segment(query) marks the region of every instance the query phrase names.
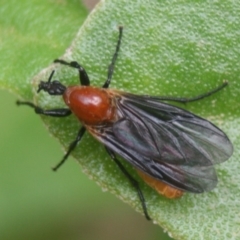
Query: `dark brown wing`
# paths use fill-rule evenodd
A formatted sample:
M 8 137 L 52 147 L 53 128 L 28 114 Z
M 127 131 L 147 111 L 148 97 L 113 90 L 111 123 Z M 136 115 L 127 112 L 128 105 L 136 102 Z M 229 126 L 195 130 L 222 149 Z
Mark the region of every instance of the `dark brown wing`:
M 98 131 L 96 138 L 105 145 L 121 156 L 137 168 L 153 177 L 165 182 L 175 187 L 186 191 L 198 193 L 211 190 L 217 185 L 217 177 L 213 165 L 225 161 L 232 155 L 233 149 L 232 145 L 225 133 L 208 121 L 180 108 L 166 104 L 153 97 L 143 96 L 138 96 L 130 94 L 125 94 L 117 100 L 117 107 L 123 117 L 119 120 L 110 126 L 99 129 L 95 128 L 94 132 Z

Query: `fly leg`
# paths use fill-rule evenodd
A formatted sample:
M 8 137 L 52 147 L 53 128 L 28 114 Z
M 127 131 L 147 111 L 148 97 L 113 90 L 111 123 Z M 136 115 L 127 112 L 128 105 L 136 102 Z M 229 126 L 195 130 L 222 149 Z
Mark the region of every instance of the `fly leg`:
M 121 163 L 116 157 L 115 153 L 113 151 L 106 147 L 106 151 L 118 166 L 122 172 L 128 179 L 132 185 L 136 190 L 138 194 L 139 198 L 141 202 L 144 214 L 147 220 L 151 220 L 148 213 L 144 196 L 140 188 L 139 184 L 128 172 Z
M 54 63 L 58 63 L 69 66 L 70 67 L 78 69 L 80 82 L 82 86 L 88 86 L 90 85 L 90 81 L 86 71 L 78 62 L 74 61 L 70 62 L 66 62 L 66 61 L 61 59 L 58 59 L 54 60 Z M 120 50 L 120 46 L 122 37 L 123 28 L 121 25 L 119 28 L 119 36 L 115 52 L 112 58 L 112 60 L 108 68 L 108 72 L 107 79 L 103 85 L 102 87 L 104 88 L 108 88 L 111 82 L 112 77 L 114 70 L 115 63 L 117 59 L 119 50 Z
M 58 63 L 69 66 L 69 67 L 76 68 L 78 70 L 79 74 L 79 79 L 82 86 L 88 86 L 90 85 L 90 81 L 86 71 L 77 61 L 67 62 L 65 60 L 57 59 L 53 61 L 55 62 L 53 63 Z
M 218 92 L 224 88 L 228 85 L 228 82 L 226 81 L 225 80 L 222 84 L 214 89 L 210 90 L 210 91 L 199 95 L 195 97 L 186 98 L 178 97 L 174 97 L 168 96 L 156 97 L 160 100 L 167 101 L 172 101 L 182 103 L 186 103 L 190 102 L 197 101 L 210 96 Z
M 62 159 L 56 166 L 52 168 L 53 171 L 57 171 L 59 167 L 63 165 L 67 159 L 68 157 L 75 148 L 77 145 L 81 140 L 86 130 L 86 128 L 85 127 L 81 127 L 77 135 L 77 136 L 74 141 L 70 144 L 66 153 Z
M 36 114 L 40 114 L 48 116 L 57 117 L 64 117 L 68 116 L 72 113 L 70 109 L 66 108 L 54 109 L 45 110 L 37 106 L 30 102 L 24 101 L 17 101 L 16 104 L 19 105 L 26 105 L 34 109 L 34 110 Z
M 108 68 L 108 73 L 106 82 L 103 84 L 102 88 L 108 88 L 111 82 L 111 81 L 113 74 L 116 60 L 117 60 L 119 50 L 120 50 L 121 41 L 122 37 L 123 28 L 121 25 L 119 28 L 119 34 L 118 41 L 117 43 L 115 52 L 112 58 L 112 60 Z

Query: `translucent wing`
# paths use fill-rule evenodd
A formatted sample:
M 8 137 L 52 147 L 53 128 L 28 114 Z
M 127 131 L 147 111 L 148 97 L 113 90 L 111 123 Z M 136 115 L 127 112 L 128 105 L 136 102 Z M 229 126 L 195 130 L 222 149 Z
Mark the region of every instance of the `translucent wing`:
M 205 191 L 209 191 L 215 187 L 217 183 L 217 177 L 213 165 L 227 160 L 231 155 L 233 151 L 232 145 L 225 133 L 211 123 L 187 111 L 164 103 L 153 97 L 145 96 L 138 96 L 130 94 L 124 94 L 122 97 L 116 100 L 117 108 L 119 112 L 120 119 L 111 125 L 100 129 L 94 128 L 94 132 L 99 131 L 95 137 L 105 145 L 128 161 L 135 167 L 156 178 L 180 189 L 196 193 Z

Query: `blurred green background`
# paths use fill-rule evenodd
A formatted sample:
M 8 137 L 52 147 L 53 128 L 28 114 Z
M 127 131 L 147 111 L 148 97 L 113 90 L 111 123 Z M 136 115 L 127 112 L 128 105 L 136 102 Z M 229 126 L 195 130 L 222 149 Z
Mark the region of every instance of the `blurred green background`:
M 0 240 L 42 239 L 75 240 L 75 239 L 92 240 L 96 239 L 101 240 L 136 239 L 141 240 L 164 239 L 170 239 L 167 234 L 163 233 L 160 227 L 147 220 L 131 208 L 109 193 L 104 193 L 94 182 L 90 180 L 83 174 L 79 165 L 71 158 L 57 173 L 51 172 L 51 166 L 53 166 L 61 159 L 63 152 L 57 141 L 49 135 L 41 121 L 39 116 L 35 115 L 29 108 L 19 107 L 15 106 L 16 97 L 8 92 L 1 90 L 0 95 L 1 118 L 0 125 L 1 132 L 0 137 L 0 154 L 1 158 L 0 167 Z

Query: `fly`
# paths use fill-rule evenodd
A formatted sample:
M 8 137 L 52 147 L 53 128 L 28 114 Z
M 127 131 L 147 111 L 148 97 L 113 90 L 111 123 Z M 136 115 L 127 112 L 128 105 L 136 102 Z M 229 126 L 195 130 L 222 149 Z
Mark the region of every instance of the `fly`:
M 137 95 L 116 90 L 109 89 L 120 47 L 124 27 L 119 27 L 119 35 L 115 51 L 108 69 L 107 79 L 101 88 L 92 87 L 86 70 L 76 61 L 68 62 L 57 58 L 54 62 L 78 69 L 80 85 L 67 87 L 56 80 L 52 80 L 54 74 L 53 70 L 47 82 L 41 81 L 37 92 L 44 91 L 51 95 L 61 95 L 68 108 L 44 110 L 30 102 L 17 101 L 17 105 L 27 105 L 33 108 L 37 114 L 55 117 L 66 117 L 73 113 L 82 125 L 75 139 L 70 145 L 63 159 L 53 168 L 54 172 L 62 165 L 81 140 L 86 130 L 104 145 L 108 154 L 137 191 L 146 218 L 150 219 L 143 194 L 138 183 L 124 167 L 118 159 L 117 155 L 121 156 L 135 168 L 144 181 L 158 192 L 169 198 L 176 198 L 182 196 L 183 192 L 200 193 L 212 190 L 217 184 L 217 176 L 213 165 L 226 161 L 233 154 L 233 146 L 226 134 L 211 122 L 183 109 L 163 102 L 170 101 L 184 103 L 196 101 L 212 95 L 227 86 L 227 82 L 208 92 L 193 98 L 183 98 Z

